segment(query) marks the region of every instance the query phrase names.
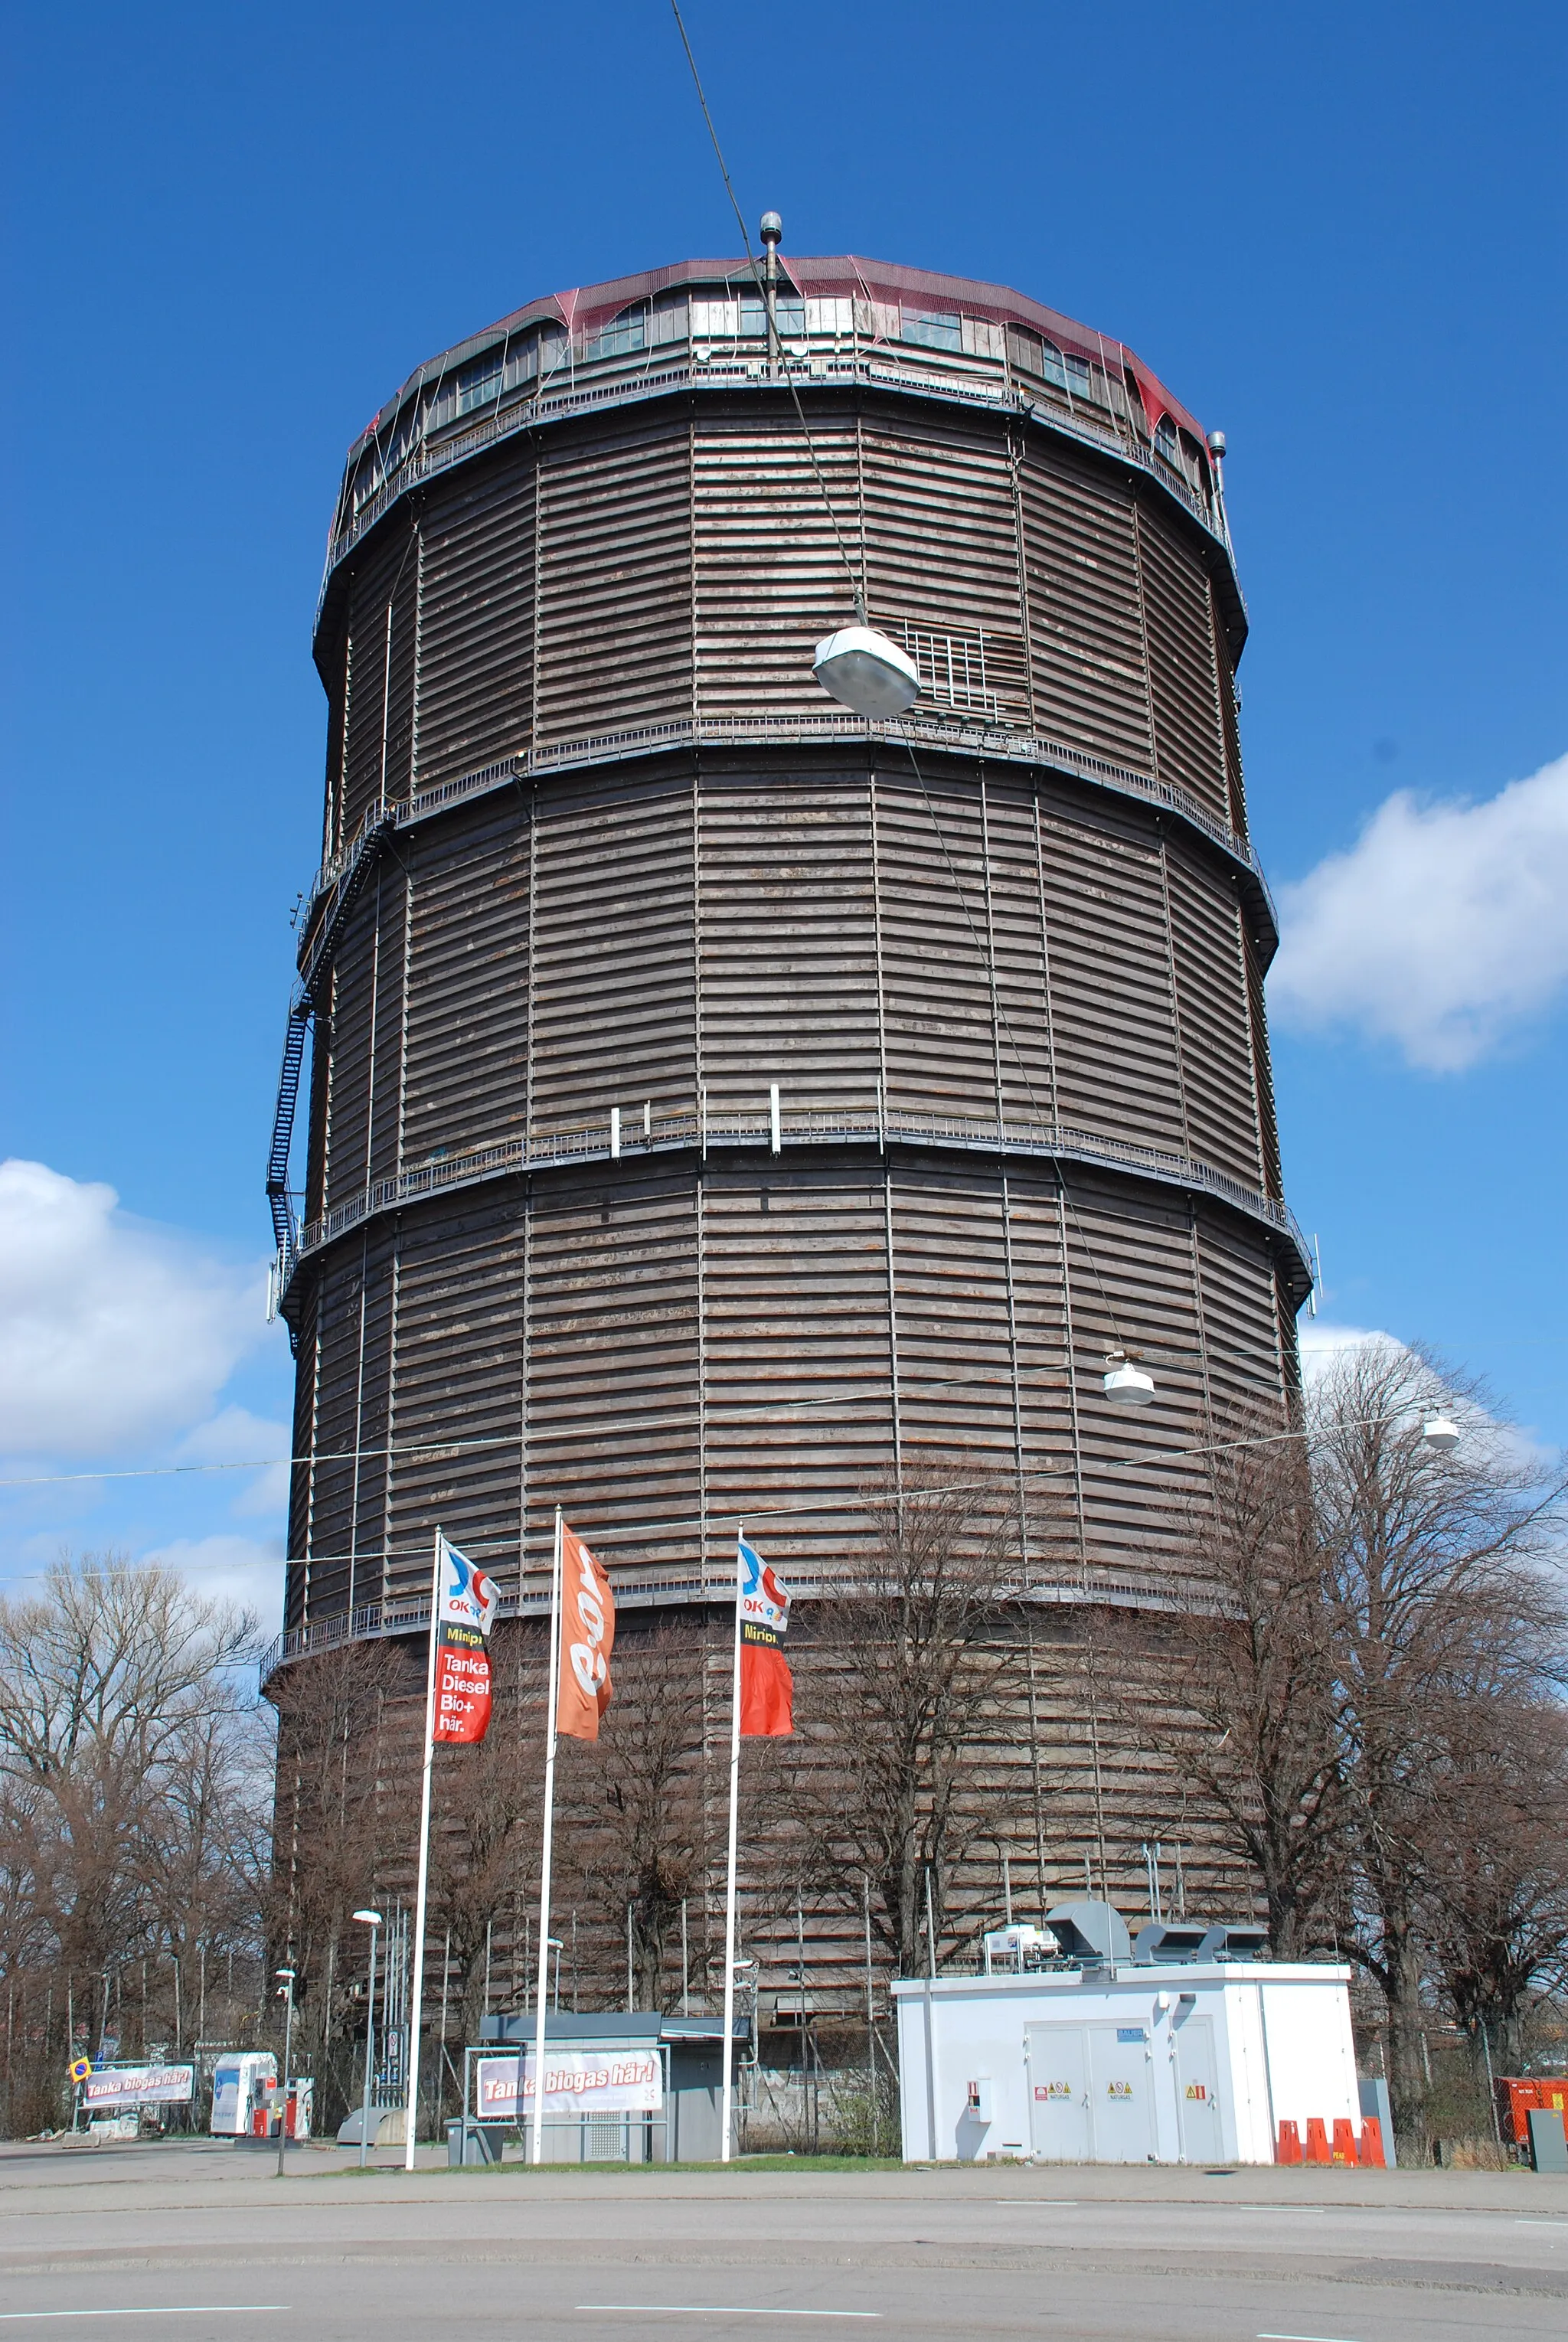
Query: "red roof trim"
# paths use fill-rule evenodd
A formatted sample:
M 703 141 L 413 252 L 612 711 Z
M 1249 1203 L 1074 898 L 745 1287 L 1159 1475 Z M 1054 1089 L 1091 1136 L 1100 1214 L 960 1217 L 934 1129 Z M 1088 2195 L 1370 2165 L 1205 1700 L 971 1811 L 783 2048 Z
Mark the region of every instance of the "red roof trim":
M 1203 446 L 1205 435 L 1199 422 L 1126 346 L 1009 287 L 854 255 L 790 257 L 781 255 L 781 264 L 804 297 L 860 297 L 969 315 L 1032 327 L 1064 349 L 1095 364 L 1123 366 L 1135 383 L 1151 428 L 1167 413 Z M 534 299 L 417 368 L 350 449 L 351 458 L 412 392 L 504 336 L 541 322 L 592 329 L 633 304 L 674 288 L 725 282 L 736 286 L 752 273 L 744 258 L 687 259 L 596 285 Z

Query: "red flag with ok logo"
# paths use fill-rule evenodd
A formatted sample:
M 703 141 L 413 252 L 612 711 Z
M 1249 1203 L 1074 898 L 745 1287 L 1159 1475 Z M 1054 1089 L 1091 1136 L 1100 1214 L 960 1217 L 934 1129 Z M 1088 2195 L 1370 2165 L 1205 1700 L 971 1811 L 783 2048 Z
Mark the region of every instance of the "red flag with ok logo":
M 609 1666 L 614 1635 L 614 1601 L 607 1575 L 586 1544 L 562 1523 L 561 1653 L 557 1694 L 556 1731 L 591 1742 L 597 1739 L 599 1723 L 613 1693 Z

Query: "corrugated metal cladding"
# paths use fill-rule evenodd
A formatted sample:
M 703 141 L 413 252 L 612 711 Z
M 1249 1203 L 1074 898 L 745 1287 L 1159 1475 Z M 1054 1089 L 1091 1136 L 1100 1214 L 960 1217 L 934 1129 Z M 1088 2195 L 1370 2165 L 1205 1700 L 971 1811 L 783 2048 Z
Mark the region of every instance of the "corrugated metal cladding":
M 1301 1276 L 1284 1230 L 1232 672 L 1236 597 L 1224 543 L 1148 472 L 1026 414 L 804 380 L 817 470 L 783 392 L 692 385 L 509 434 L 401 494 L 339 562 L 317 650 L 331 707 L 325 834 L 330 877 L 369 820 L 374 843 L 318 972 L 304 1246 L 286 1295 L 299 1359 L 288 1626 L 306 1629 L 425 1588 L 436 1526 L 529 1596 L 543 1586 L 557 1501 L 624 1578 L 704 1637 L 739 1517 L 806 1587 L 853 1564 L 864 1523 L 855 1499 L 900 1466 L 987 1464 L 1017 1484 L 1034 1580 L 1180 1601 L 1177 1528 L 1196 1480 L 1190 1451 L 1212 1409 L 1287 1406 Z M 830 706 L 809 672 L 814 644 L 851 611 L 820 470 L 874 620 L 916 653 L 940 737 L 806 736 Z M 1105 1352 L 1140 1350 L 1158 1380 L 1157 1404 L 1132 1417 L 1103 1398 Z M 1047 1753 L 1059 1788 L 1085 1759 L 1064 1724 Z M 1138 1776 L 1145 1833 L 1163 1794 Z M 1043 1611 L 1042 1650 L 1074 1631 Z M 766 1134 L 776 1084 L 784 1145 Z

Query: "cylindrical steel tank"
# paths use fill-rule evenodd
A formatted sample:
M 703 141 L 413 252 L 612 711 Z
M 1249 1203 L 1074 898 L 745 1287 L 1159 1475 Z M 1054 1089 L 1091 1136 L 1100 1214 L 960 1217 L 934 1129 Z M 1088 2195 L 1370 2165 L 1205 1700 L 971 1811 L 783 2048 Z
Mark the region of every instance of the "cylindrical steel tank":
M 351 449 L 330 542 L 315 647 L 330 705 L 323 865 L 307 899 L 291 1042 L 314 1020 L 303 1199 L 285 1200 L 290 1077 L 273 1156 L 280 1294 L 299 1359 L 284 1663 L 342 1637 L 416 1625 L 436 1526 L 499 1576 L 508 1614 L 543 1602 L 557 1502 L 611 1565 L 624 1608 L 711 1619 L 731 1586 L 737 1517 L 806 1596 L 853 1564 L 867 1531 L 856 1499 L 900 1468 L 984 1465 L 1018 1486 L 1028 1584 L 1043 1612 L 1182 1600 L 1179 1526 L 1211 1411 L 1288 1407 L 1308 1263 L 1283 1198 L 1261 989 L 1275 923 L 1248 837 L 1233 680 L 1246 626 L 1219 485 L 1202 429 L 1133 353 L 1007 289 L 853 259 L 784 261 L 776 355 L 744 266 L 698 261 L 537 302 L 419 370 Z M 856 596 L 923 678 L 911 716 L 881 726 L 844 713 L 812 680 L 814 644 L 854 618 Z M 1154 1403 L 1134 1413 L 1105 1398 L 1106 1356 L 1122 1350 L 1155 1379 Z M 1145 1783 L 1127 1827 L 1160 1818 Z

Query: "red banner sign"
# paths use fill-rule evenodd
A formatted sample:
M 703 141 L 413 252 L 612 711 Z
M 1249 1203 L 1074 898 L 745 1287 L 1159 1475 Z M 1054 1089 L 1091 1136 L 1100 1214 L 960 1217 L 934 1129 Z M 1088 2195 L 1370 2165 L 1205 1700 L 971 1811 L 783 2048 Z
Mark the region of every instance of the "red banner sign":
M 492 1696 L 488 1638 L 500 1599 L 492 1580 L 444 1539 L 439 1576 L 440 1590 L 436 1623 L 435 1688 L 433 1739 L 437 1743 L 477 1743 L 483 1740 L 490 1720 Z

